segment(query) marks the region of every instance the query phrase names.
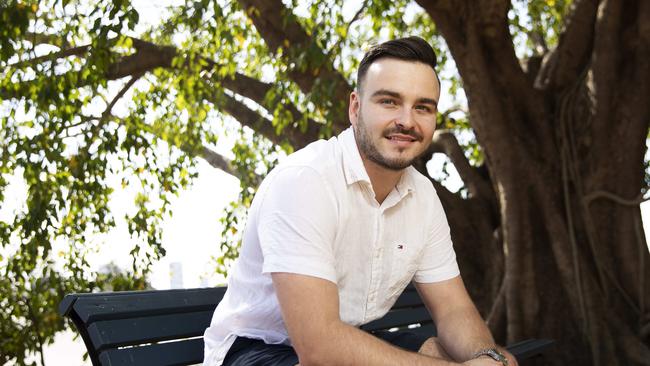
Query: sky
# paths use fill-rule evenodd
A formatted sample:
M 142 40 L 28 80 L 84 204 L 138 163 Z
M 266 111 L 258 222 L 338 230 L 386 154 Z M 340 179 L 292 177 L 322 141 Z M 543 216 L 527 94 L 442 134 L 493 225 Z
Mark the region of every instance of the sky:
M 182 271 L 182 288 L 213 286 L 224 283 L 224 279 L 214 273 L 215 265 L 212 258 L 219 256 L 219 246 L 222 227 L 219 220 L 228 204 L 238 198 L 239 184 L 237 179 L 200 161 L 198 165 L 199 174 L 193 185 L 182 191 L 178 197 L 172 199 L 171 210 L 174 216 L 164 219 L 162 243 L 168 254 L 154 266 L 150 278 L 153 287 L 157 289 L 167 289 L 171 287 L 171 266 Z M 89 260 L 94 270 L 99 270 L 103 265 L 112 262 L 123 268 L 130 268 L 130 258 L 128 254 L 132 248 L 125 222 L 117 221 L 117 227 L 101 239 L 106 243 L 99 252 L 90 256 Z M 74 339 L 74 332 L 67 331 L 58 334 L 53 345 L 45 347 L 45 358 L 48 365 L 90 365 L 89 361 L 83 362 L 82 357 L 85 349 L 81 339 Z M 179 2 L 171 0 L 153 2 L 142 0 L 133 2 L 141 15 L 141 21 L 145 24 L 153 24 L 157 22 L 161 7 Z M 122 217 L 128 208 L 132 206 L 134 192 L 122 188 L 116 183 L 116 190 L 110 202 L 110 208 L 116 218 Z M 14 197 L 15 202 L 6 202 L 0 210 L 0 219 L 9 214 L 12 205 L 19 205 L 20 197 L 25 197 L 19 182 L 8 187 L 7 197 Z M 450 174 L 444 184 L 454 192 L 463 184 L 453 166 L 449 165 L 448 170 Z M 441 177 L 441 167 L 446 158 L 441 154 L 437 154 L 428 166 L 433 178 Z M 650 203 L 641 204 L 645 232 L 647 236 L 650 231 Z M 217 148 L 219 152 L 227 151 L 232 142 L 227 141 Z M 446 107 L 441 104 L 441 111 Z

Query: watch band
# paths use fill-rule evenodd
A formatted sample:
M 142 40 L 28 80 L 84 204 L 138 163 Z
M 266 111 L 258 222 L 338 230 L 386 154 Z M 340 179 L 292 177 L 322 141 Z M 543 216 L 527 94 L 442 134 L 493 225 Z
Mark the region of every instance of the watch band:
M 497 361 L 501 362 L 504 366 L 508 366 L 508 361 L 506 357 L 499 351 L 495 348 L 489 348 L 478 351 L 474 354 L 472 358 L 474 359 L 483 356 L 488 356 Z

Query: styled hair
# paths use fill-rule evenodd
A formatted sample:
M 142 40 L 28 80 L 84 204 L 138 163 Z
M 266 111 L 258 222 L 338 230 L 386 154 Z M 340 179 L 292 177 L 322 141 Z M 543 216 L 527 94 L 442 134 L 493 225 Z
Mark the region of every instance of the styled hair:
M 363 80 L 371 64 L 382 58 L 390 58 L 407 61 L 420 62 L 430 66 L 434 71 L 437 64 L 436 56 L 435 52 L 428 42 L 417 36 L 410 36 L 410 37 L 395 39 L 371 47 L 364 56 L 359 66 L 357 73 L 357 89 L 360 91 Z M 439 83 L 440 83 L 437 73 L 435 73 Z

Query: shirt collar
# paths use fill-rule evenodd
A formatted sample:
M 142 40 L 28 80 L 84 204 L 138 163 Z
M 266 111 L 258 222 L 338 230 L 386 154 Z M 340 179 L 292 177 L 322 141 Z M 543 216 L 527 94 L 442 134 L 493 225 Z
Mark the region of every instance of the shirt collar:
M 343 155 L 343 166 L 345 178 L 348 185 L 361 181 L 371 184 L 370 180 L 360 155 L 352 127 L 349 127 L 340 134 L 338 138 L 341 144 Z M 406 195 L 415 190 L 415 181 L 413 175 L 418 172 L 412 166 L 408 166 L 404 171 L 395 188 L 402 199 Z
M 364 181 L 370 183 L 370 180 L 362 161 L 357 145 L 352 127 L 349 127 L 339 135 L 339 140 L 341 144 L 343 155 L 343 166 L 346 183 L 350 185 L 360 181 Z
M 402 175 L 395 188 L 400 195 L 400 198 L 403 198 L 410 193 L 415 191 L 415 174 L 419 174 L 413 166 L 408 166 L 404 171 Z

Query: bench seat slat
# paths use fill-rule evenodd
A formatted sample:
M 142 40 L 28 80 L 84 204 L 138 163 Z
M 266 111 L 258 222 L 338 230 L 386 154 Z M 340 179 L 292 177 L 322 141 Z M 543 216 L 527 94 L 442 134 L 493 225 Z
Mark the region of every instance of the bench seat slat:
M 225 287 L 216 287 L 218 288 L 182 290 L 152 291 L 141 292 L 133 291 L 116 293 L 76 294 L 75 301 L 70 301 L 66 298 L 61 304 L 60 313 L 67 315 L 73 308 L 81 321 L 88 323 L 101 320 L 120 319 L 131 317 L 171 314 L 181 312 L 190 312 L 214 309 L 221 300 L 225 292 Z
M 394 329 L 398 331 L 406 331 L 420 335 L 431 337 L 438 335 L 435 327 L 432 321 L 427 322 L 421 322 L 419 327 L 415 327 L 403 326 L 390 328 L 391 330 Z M 383 329 L 379 328 L 369 332 L 373 333 L 376 331 L 384 331 L 388 329 Z
M 436 327 L 435 326 L 432 321 L 429 320 L 429 322 L 420 322 L 421 326 L 407 329 L 403 329 L 417 334 L 422 335 L 433 337 L 437 335 Z
M 380 329 L 389 329 L 395 327 L 399 327 L 422 322 L 431 322 L 430 316 L 426 308 L 422 307 L 417 308 L 401 309 L 388 312 L 384 317 L 373 321 L 361 327 L 363 329 L 370 331 Z
M 100 353 L 99 359 L 102 365 L 111 366 L 136 366 L 149 365 L 170 366 L 191 365 L 203 363 L 204 346 L 202 337 L 180 341 L 155 344 L 143 346 L 108 350 Z
M 419 295 L 416 291 L 404 291 L 398 298 L 396 302 L 391 309 L 396 309 L 412 307 L 422 307 L 422 301 Z
M 99 350 L 127 346 L 164 341 L 168 340 L 201 336 L 209 325 L 213 314 L 213 309 L 201 312 L 155 316 L 93 322 L 88 328 L 88 332 L 94 347 Z
M 555 341 L 547 339 L 528 339 L 508 346 L 507 348 L 516 358 L 521 360 L 531 358 L 535 356 L 540 355 L 555 343 Z

